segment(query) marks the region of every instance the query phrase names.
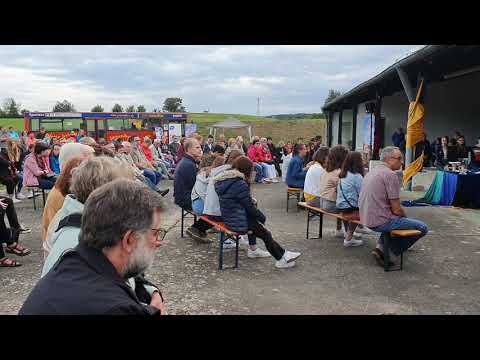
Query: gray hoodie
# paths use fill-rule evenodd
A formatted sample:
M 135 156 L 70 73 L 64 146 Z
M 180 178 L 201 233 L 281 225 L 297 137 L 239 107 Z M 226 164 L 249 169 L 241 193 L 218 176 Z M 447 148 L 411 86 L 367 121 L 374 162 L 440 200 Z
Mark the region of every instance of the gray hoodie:
M 219 199 L 214 186 L 214 182 L 213 178 L 219 175 L 223 172 L 230 169 L 232 165 L 226 164 L 213 169 L 212 169 L 210 174 L 206 192 L 204 207 L 203 214 L 215 216 L 221 216 L 221 212 L 220 208 Z
M 205 201 L 208 183 L 209 179 L 204 171 L 201 171 L 197 174 L 196 181 L 192 190 L 191 197 L 192 202 L 198 198 L 200 198 Z

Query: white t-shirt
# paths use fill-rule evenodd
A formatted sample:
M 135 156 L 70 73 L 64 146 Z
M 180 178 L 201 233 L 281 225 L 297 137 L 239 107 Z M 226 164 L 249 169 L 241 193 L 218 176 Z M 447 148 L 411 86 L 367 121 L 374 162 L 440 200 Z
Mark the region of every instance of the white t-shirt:
M 322 175 L 325 171 L 323 167 L 319 163 L 315 163 L 311 165 L 307 172 L 304 184 L 304 192 L 315 196 L 320 197 L 320 180 Z

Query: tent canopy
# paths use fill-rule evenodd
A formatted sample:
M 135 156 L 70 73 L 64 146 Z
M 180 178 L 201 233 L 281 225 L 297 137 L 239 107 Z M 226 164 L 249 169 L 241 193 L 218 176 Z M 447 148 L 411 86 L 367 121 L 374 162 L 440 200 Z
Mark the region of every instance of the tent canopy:
M 210 135 L 212 132 L 212 128 L 213 130 L 214 140 L 216 137 L 216 130 L 219 129 L 246 129 L 248 133 L 248 135 L 251 141 L 252 136 L 251 127 L 251 126 L 238 120 L 233 118 L 230 118 L 226 120 L 218 123 L 213 124 L 210 128 Z
M 230 118 L 226 120 L 212 125 L 213 128 L 229 128 L 233 129 L 244 128 L 249 128 L 247 127 L 251 126 L 236 119 Z

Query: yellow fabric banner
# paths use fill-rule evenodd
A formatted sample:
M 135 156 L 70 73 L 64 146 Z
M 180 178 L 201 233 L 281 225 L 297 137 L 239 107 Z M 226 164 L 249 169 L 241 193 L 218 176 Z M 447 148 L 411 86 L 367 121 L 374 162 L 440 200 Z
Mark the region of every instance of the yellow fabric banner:
M 424 116 L 425 110 L 423 106 L 419 101 L 420 96 L 423 88 L 423 80 L 422 80 L 415 100 L 409 104 L 406 146 L 407 149 L 412 148 L 412 154 L 414 154 L 414 146 L 423 140 L 424 124 Z M 423 169 L 423 151 L 417 159 L 413 159 L 412 163 L 407 166 L 404 172 L 403 179 L 404 183 L 406 183 L 417 173 Z

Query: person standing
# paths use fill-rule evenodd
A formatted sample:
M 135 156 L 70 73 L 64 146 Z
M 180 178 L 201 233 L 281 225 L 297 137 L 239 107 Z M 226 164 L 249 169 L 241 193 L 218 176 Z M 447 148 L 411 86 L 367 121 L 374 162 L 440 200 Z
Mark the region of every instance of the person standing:
M 207 143 L 203 146 L 202 150 L 204 154 L 208 154 L 212 152 L 213 152 L 214 147 L 214 143 L 213 135 L 209 134 L 207 138 Z
M 428 233 L 428 228 L 426 224 L 421 221 L 413 219 L 407 217 L 405 212 L 400 204 L 400 186 L 398 177 L 394 171 L 402 169 L 403 155 L 398 147 L 389 146 L 381 150 L 380 155 L 380 159 L 382 163 L 372 169 L 364 178 L 359 199 L 359 211 L 361 223 L 365 225 L 374 231 L 382 233 L 378 239 L 376 248 L 371 252 L 379 266 L 384 266 L 384 255 L 383 251 L 384 239 L 383 233 L 399 229 L 412 229 L 419 230 L 421 234 L 416 236 L 397 238 L 393 237 L 391 240 L 391 250 L 395 256 L 399 256 L 417 241 Z

